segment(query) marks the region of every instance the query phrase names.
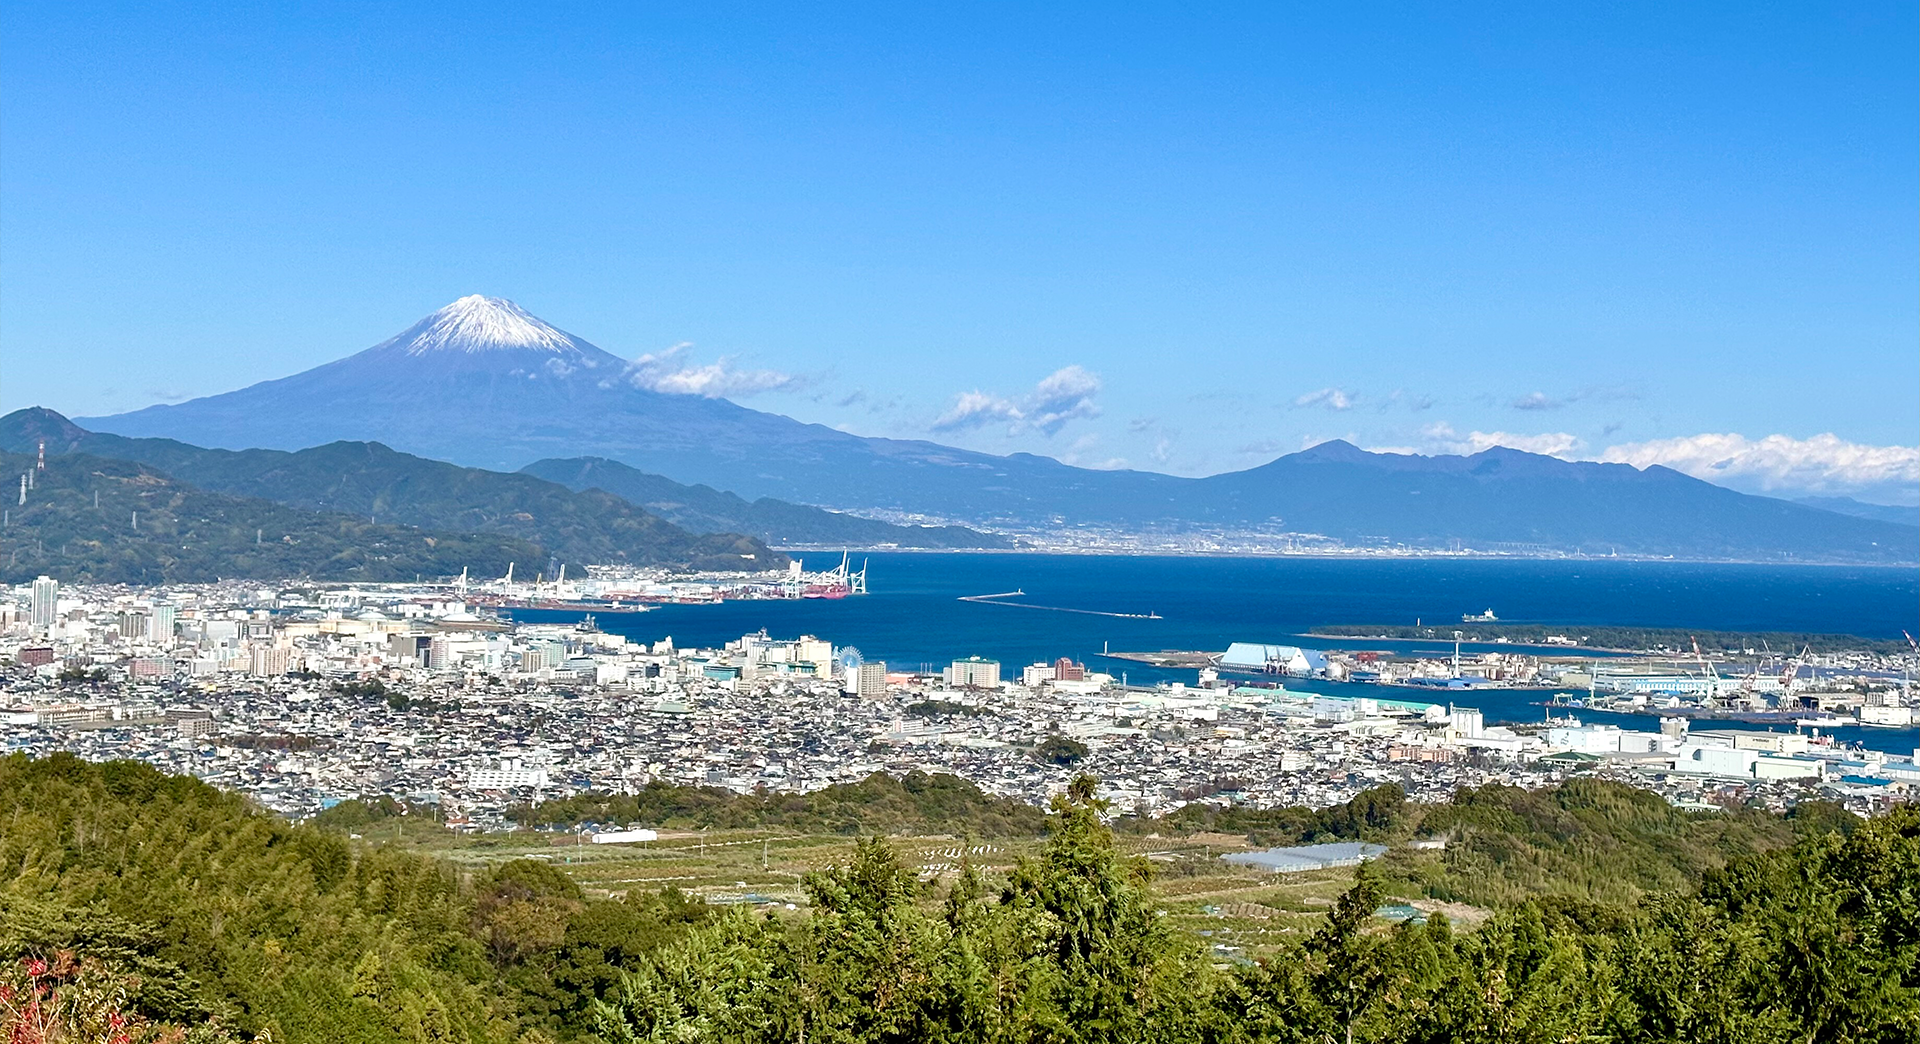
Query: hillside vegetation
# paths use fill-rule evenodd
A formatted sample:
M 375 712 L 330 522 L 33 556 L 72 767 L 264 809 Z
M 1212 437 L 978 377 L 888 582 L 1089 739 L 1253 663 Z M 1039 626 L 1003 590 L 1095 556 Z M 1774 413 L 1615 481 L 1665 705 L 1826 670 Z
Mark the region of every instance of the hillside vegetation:
M 479 575 L 504 570 L 509 562 L 547 559 L 542 548 L 512 537 L 372 523 L 361 517 L 324 513 L 198 489 L 142 464 L 75 454 L 49 458 L 46 471 L 36 471 L 24 505 L 9 497 L 6 524 L 0 531 L 0 582 L 21 583 L 44 573 L 62 581 L 143 584 L 302 576 L 325 580 L 398 581 L 452 575 L 468 567 Z M 0 452 L 0 475 L 17 476 L 34 467 L 34 458 Z
M 475 870 L 275 819 L 201 783 L 134 764 L 0 758 L 0 1000 L 37 995 L 77 1040 L 111 1017 L 153 1039 L 175 1026 L 206 1040 L 343 1041 L 717 1041 L 1382 1042 L 1736 1041 L 1763 1044 L 1912 1041 L 1920 1027 L 1920 813 L 1910 807 L 1862 824 L 1815 813 L 1792 822 L 1753 813 L 1769 847 L 1742 849 L 1742 832 L 1721 832 L 1721 861 L 1685 880 L 1693 854 L 1652 843 L 1664 834 L 1703 844 L 1696 815 L 1667 820 L 1603 783 L 1527 797 L 1490 787 L 1420 816 L 1379 792 L 1326 822 L 1391 833 L 1437 815 L 1461 836 L 1499 837 L 1516 858 L 1458 868 L 1498 878 L 1508 865 L 1529 866 L 1550 892 L 1565 885 L 1562 856 L 1615 843 L 1670 862 L 1642 876 L 1678 882 L 1629 901 L 1524 898 L 1521 884 L 1481 928 L 1385 923 L 1374 916 L 1402 869 L 1364 870 L 1313 931 L 1263 962 L 1230 961 L 1169 924 L 1147 860 L 1125 854 L 1084 776 L 1053 803 L 1044 847 L 991 880 L 965 864 L 947 884 L 924 884 L 883 839 L 861 839 L 847 862 L 805 876 L 806 912 L 782 917 L 709 907 L 668 890 L 594 899 L 551 863 L 517 860 Z M 890 799 L 938 809 L 971 805 L 962 787 L 929 776 Z M 20 1007 L 0 1002 L 0 1036 L 26 1040 Z M 1524 851 L 1571 828 L 1557 856 Z M 341 822 L 403 811 L 375 804 Z
M 704 570 L 783 568 L 787 560 L 752 538 L 732 533 L 691 533 L 616 496 L 596 490 L 580 492 L 528 475 L 467 468 L 399 452 L 377 442 L 336 442 L 297 451 L 207 449 L 168 439 L 127 437 L 86 431 L 53 411 L 33 407 L 0 417 L 0 448 L 31 453 L 44 441 L 49 454 L 79 453 L 141 463 L 201 489 L 319 511 L 441 531 L 494 534 L 541 548 L 543 555 L 518 560 L 528 574 L 547 567 L 552 559 L 571 564 L 623 564 Z
M 922 833 L 962 834 L 980 837 L 1036 836 L 1045 829 L 1045 816 L 1039 809 L 1018 800 L 988 796 L 966 780 L 944 773 L 928 774 L 914 771 L 899 779 L 878 772 L 858 783 L 838 784 L 806 794 L 762 793 L 738 795 L 721 788 L 673 786 L 655 781 L 634 794 L 592 793 L 510 809 L 511 818 L 526 825 L 571 828 L 591 824 L 641 823 L 664 827 L 729 829 L 772 827 L 796 831 L 850 835 Z

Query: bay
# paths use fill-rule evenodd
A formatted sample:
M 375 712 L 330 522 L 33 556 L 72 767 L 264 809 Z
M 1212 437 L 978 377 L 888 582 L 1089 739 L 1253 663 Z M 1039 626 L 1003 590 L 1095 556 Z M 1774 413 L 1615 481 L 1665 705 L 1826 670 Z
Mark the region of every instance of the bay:
M 1194 679 L 1194 672 L 1165 670 L 1102 656 L 1103 651 L 1223 650 L 1232 640 L 1440 652 L 1451 644 L 1295 638 L 1316 625 L 1446 623 L 1491 607 L 1506 622 L 1852 634 L 1897 640 L 1903 631 L 1920 632 L 1920 569 L 1897 568 L 1556 560 L 1221 557 L 888 552 L 854 557 L 869 566 L 869 595 L 835 600 L 741 601 L 599 616 L 602 629 L 649 642 L 671 636 L 678 646 L 715 646 L 763 628 L 774 636 L 818 635 L 897 669 L 936 670 L 953 659 L 975 654 L 997 659 L 1011 675 L 1027 664 L 1068 656 L 1137 684 Z M 1453 697 L 1483 710 L 1490 722 L 1542 718 L 1542 692 L 1482 689 Z M 1847 728 L 1840 738 L 1883 750 L 1910 754 L 1920 738 L 1914 730 Z M 1289 679 L 1289 688 L 1422 699 L 1408 690 Z M 962 596 L 1024 590 L 1020 602 L 1081 612 L 961 601 Z M 514 617 L 532 622 L 575 618 L 579 615 L 517 610 Z M 1639 716 L 1586 716 L 1646 728 Z M 801 556 L 816 570 L 838 562 L 818 554 Z M 1159 619 L 1123 618 L 1092 613 L 1157 614 Z

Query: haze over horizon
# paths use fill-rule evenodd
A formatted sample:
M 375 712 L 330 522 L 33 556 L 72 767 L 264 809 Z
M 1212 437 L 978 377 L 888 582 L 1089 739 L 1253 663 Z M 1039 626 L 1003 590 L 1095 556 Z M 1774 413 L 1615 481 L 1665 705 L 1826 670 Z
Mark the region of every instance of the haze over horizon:
M 0 96 L 0 233 L 9 245 L 0 296 L 0 411 L 36 403 L 95 417 L 234 389 L 349 356 L 465 294 L 496 295 L 635 364 L 657 390 L 711 396 L 857 433 L 1188 475 L 1237 470 L 1333 437 L 1371 448 L 1441 454 L 1501 445 L 1575 458 L 1663 464 L 1746 492 L 1920 502 L 1920 311 L 1915 308 L 1915 12 L 1896 6 L 1731 14 L 1650 9 L 1473 19 L 1442 9 L 1343 23 L 1274 12 L 913 14 L 587 15 L 561 23 L 507 7 L 476 9 L 449 35 L 441 18 L 368 9 L 318 16 L 24 6 L 0 46 L 11 89 Z

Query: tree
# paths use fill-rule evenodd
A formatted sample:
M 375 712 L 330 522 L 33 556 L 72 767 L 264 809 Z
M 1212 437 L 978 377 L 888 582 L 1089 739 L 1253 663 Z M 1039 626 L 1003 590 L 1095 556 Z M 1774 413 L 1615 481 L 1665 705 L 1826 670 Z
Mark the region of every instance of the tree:
M 1075 764 L 1084 759 L 1089 754 L 1089 749 L 1084 743 L 1056 734 L 1048 736 L 1037 745 L 1035 752 L 1040 759 L 1052 764 L 1065 766 Z
M 1369 1013 L 1384 994 L 1387 978 L 1375 957 L 1376 944 L 1365 933 L 1383 899 L 1379 884 L 1364 862 L 1357 869 L 1354 884 L 1339 896 L 1325 923 L 1308 939 L 1304 950 L 1318 961 L 1309 981 L 1314 992 L 1326 1006 L 1333 1028 L 1342 1033 L 1347 1044 L 1353 1044 L 1356 1023 Z
M 1039 859 L 1023 860 L 1012 871 L 999 903 L 1009 931 L 1026 957 L 1014 971 L 1019 991 L 1017 1019 L 1031 1039 L 1062 1041 L 1140 1040 L 1187 1020 L 1189 1006 L 1201 1001 L 1208 978 L 1190 943 L 1172 934 L 1154 910 L 1146 887 L 1151 873 L 1146 859 L 1122 857 L 1100 815 L 1106 806 L 1094 797 L 1098 781 L 1083 773 L 1052 803 L 1048 842 Z

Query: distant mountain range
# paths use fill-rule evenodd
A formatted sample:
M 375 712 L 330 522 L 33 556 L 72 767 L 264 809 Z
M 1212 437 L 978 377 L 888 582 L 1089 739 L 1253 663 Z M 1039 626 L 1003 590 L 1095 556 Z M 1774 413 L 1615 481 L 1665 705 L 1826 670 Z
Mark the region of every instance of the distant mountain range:
M 46 573 L 66 582 L 147 584 L 304 576 L 322 580 L 383 582 L 442 577 L 468 569 L 487 576 L 515 561 L 546 561 L 546 551 L 526 541 L 503 535 L 452 532 L 369 522 L 366 518 L 308 510 L 195 488 L 142 464 L 75 453 L 51 457 L 45 471 L 35 470 L 34 456 L 0 452 L 0 469 L 10 476 L 33 471 L 33 486 L 22 503 L 9 496 L 4 529 L 0 527 L 0 583 L 17 584 Z
M 1795 503 L 1849 516 L 1920 527 L 1920 507 L 1910 506 L 1905 507 L 1865 503 L 1850 497 L 1812 497 L 1796 498 Z
M 656 512 L 627 495 L 590 482 L 572 487 L 532 474 L 499 473 L 424 459 L 376 443 L 338 442 L 299 451 L 206 449 L 170 439 L 128 437 L 84 430 L 52 410 L 31 407 L 0 418 L 0 448 L 28 454 L 44 443 L 50 453 L 81 452 L 144 463 L 202 488 L 324 511 L 335 511 L 417 526 L 509 534 L 542 545 L 561 561 L 579 563 L 626 563 L 734 570 L 758 561 L 781 565 L 785 557 L 771 555 L 764 542 L 921 547 L 1007 547 L 1006 538 L 955 528 L 902 526 L 771 501 L 750 505 L 710 489 L 685 487 L 616 465 L 609 478 L 666 503 L 671 511 Z M 537 571 L 547 562 L 526 562 Z
M 753 501 L 703 485 L 686 485 L 603 458 L 584 457 L 535 461 L 520 471 L 577 490 L 597 489 L 612 493 L 694 533 L 729 531 L 751 533 L 777 546 L 838 545 L 871 548 L 890 546 L 929 549 L 1002 549 L 1016 546 L 1012 539 L 959 526 L 903 526 L 765 498 Z
M 1348 543 L 1787 561 L 1913 562 L 1920 559 L 1920 528 L 1730 491 L 1665 468 L 1574 462 L 1499 448 L 1465 457 L 1369 453 L 1341 441 L 1323 444 L 1252 469 L 1195 479 L 1146 472 L 1080 469 L 1031 454 L 995 456 L 925 442 L 866 438 L 708 398 L 651 391 L 642 370 L 505 302 L 477 296 L 460 299 L 381 345 L 297 375 L 206 398 L 82 422 L 96 430 L 221 446 L 294 448 L 335 439 L 378 440 L 409 452 L 487 468 L 517 468 L 552 458 L 594 458 L 739 495 L 854 510 L 905 512 L 1003 528 L 1091 526 L 1124 529 L 1262 530 L 1317 534 Z

